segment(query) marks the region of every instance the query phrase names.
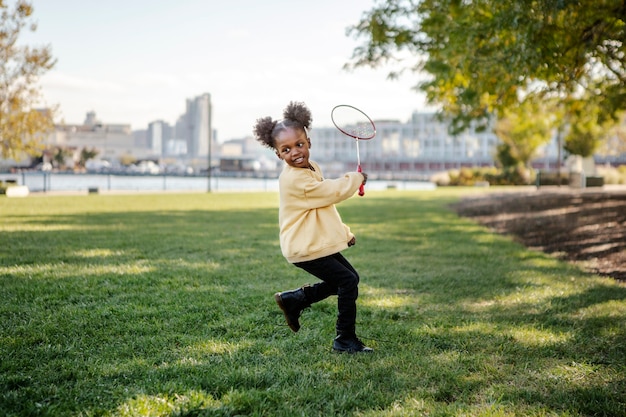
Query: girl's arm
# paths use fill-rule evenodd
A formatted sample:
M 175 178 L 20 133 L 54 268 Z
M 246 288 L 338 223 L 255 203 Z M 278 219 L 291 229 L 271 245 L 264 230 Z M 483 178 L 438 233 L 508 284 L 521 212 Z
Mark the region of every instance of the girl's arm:
M 335 179 L 326 179 L 320 182 L 311 177 L 304 185 L 304 195 L 310 208 L 316 208 L 323 207 L 338 203 L 352 197 L 356 192 L 365 179 L 363 174 L 356 172 L 350 172 L 339 178 Z

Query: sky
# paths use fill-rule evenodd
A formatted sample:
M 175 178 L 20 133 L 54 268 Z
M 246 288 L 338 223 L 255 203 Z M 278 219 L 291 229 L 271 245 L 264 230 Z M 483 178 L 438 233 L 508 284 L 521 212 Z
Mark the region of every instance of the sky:
M 31 46 L 50 45 L 57 65 L 38 80 L 46 105 L 59 105 L 59 115 L 64 123 L 81 125 L 88 111 L 94 111 L 101 122 L 130 124 L 133 130 L 146 129 L 150 122 L 161 119 L 173 125 L 185 109 L 186 99 L 210 93 L 213 111 L 212 121 L 219 141 L 250 136 L 256 119 L 267 116 L 280 120 L 284 107 L 291 101 L 302 101 L 312 110 L 313 119 L 312 128 L 332 126 L 330 111 L 336 104 L 349 104 L 361 108 L 374 119 L 408 120 L 412 112 L 428 110 L 422 95 L 413 89 L 419 80 L 417 74 L 407 73 L 398 80 L 389 80 L 387 76 L 391 67 L 344 70 L 343 65 L 349 61 L 355 47 L 365 42 L 346 35 L 346 28 L 357 23 L 364 12 L 374 7 L 376 0 L 107 0 L 31 0 L 38 28 L 34 33 L 25 31 L 21 41 Z

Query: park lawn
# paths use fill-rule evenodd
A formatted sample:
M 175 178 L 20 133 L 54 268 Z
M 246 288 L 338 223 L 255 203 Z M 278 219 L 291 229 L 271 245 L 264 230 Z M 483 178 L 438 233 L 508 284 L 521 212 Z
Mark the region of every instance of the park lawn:
M 555 258 L 528 249 L 453 213 L 447 206 L 469 190 L 438 190 L 432 191 L 381 191 L 350 199 L 337 207 L 357 236 L 357 245 L 344 252 L 361 274 L 357 333 L 376 353 L 356 355 L 331 354 L 336 308 L 334 296 L 303 312 L 299 333 L 291 333 L 273 299 L 273 293 L 316 280 L 286 262 L 279 251 L 277 224 L 277 193 L 224 193 L 58 196 L 0 199 L 0 416 L 529 416 L 626 415 L 626 286 L 607 278 L 590 275 Z

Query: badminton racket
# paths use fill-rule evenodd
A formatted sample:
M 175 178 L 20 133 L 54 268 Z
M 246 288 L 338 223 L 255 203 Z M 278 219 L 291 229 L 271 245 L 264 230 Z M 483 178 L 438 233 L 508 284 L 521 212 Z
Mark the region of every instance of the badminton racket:
M 331 112 L 331 119 L 338 130 L 348 137 L 355 139 L 356 143 L 357 161 L 357 172 L 362 172 L 359 148 L 359 141 L 364 140 L 368 140 L 374 138 L 376 134 L 376 128 L 374 122 L 364 112 L 353 106 L 344 104 L 335 106 Z M 364 196 L 364 185 L 362 184 L 359 189 L 359 195 Z

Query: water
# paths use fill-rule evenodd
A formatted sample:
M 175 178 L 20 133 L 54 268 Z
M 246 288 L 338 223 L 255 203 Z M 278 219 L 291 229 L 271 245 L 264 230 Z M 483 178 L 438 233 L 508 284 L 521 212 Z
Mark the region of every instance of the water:
M 44 173 L 39 172 L 31 172 L 15 174 L 0 174 L 0 180 L 14 180 L 20 185 L 26 185 L 31 192 L 78 191 L 87 191 L 91 189 L 106 191 L 209 191 L 208 177 L 186 176 L 138 175 L 87 174 Z M 212 177 L 210 190 L 217 192 L 234 192 L 257 191 L 278 192 L 278 178 L 248 178 Z M 403 190 L 428 190 L 436 188 L 433 183 L 417 181 L 383 180 L 369 180 L 366 186 L 366 190 L 382 190 L 392 188 Z

